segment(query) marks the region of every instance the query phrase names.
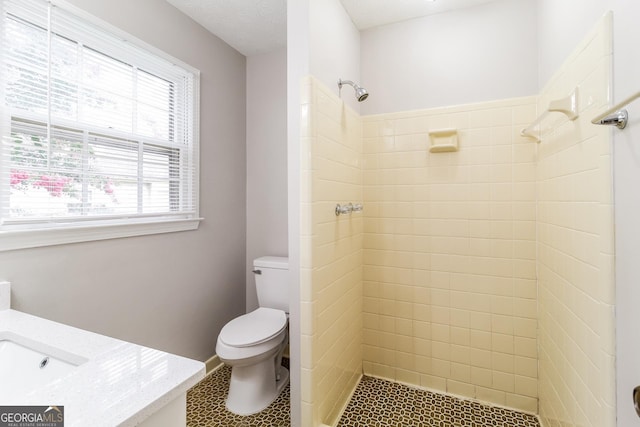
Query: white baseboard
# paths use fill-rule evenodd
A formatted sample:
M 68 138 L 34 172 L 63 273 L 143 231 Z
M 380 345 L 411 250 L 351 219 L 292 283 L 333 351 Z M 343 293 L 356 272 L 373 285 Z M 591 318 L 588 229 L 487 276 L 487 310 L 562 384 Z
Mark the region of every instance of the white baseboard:
M 217 355 L 214 355 L 204 362 L 206 367 L 206 375 L 207 375 L 216 370 L 220 368 L 223 364 L 220 359 Z

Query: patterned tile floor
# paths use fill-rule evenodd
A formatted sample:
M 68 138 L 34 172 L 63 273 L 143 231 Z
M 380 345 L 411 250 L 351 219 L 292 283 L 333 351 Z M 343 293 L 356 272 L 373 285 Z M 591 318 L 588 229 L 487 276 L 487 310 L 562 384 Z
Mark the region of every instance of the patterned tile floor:
M 535 416 L 430 392 L 375 378 L 365 377 L 361 380 L 337 427 L 512 427 L 541 427 Z M 289 386 L 287 386 L 275 402 L 259 414 L 244 417 L 233 414 L 226 410 L 225 401 L 228 389 L 231 369 L 225 365 L 205 378 L 188 392 L 187 403 L 187 427 L 281 427 L 290 426 L 289 398 Z
M 279 427 L 290 426 L 290 386 L 286 386 L 278 398 L 265 411 L 249 416 L 242 416 L 236 415 L 226 410 L 225 405 L 231 372 L 231 367 L 224 366 L 206 377 L 189 391 L 187 397 L 187 427 Z M 288 367 L 288 360 L 283 359 L 283 365 Z
M 540 427 L 536 416 L 455 398 L 447 395 L 438 394 L 375 378 L 365 376 L 362 379 L 337 427 L 406 427 L 413 426 L 436 427 Z

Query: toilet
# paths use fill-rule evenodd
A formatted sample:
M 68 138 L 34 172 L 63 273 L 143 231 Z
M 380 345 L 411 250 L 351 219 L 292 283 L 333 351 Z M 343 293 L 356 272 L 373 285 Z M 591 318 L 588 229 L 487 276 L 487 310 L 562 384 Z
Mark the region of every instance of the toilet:
M 253 270 L 259 306 L 256 310 L 231 320 L 222 329 L 217 339 L 216 352 L 220 360 L 232 368 L 229 391 L 226 403 L 226 407 L 229 411 L 239 415 L 250 415 L 261 411 L 270 405 L 278 396 L 289 380 L 289 371 L 281 365 L 282 355 L 288 343 L 287 327 L 288 323 L 289 299 L 288 258 L 284 257 L 265 256 L 254 260 Z

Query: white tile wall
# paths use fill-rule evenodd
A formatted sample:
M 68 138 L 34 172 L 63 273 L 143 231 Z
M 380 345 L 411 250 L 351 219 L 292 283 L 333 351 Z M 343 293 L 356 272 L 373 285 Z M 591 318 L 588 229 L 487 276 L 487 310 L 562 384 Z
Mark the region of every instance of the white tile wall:
M 302 183 L 301 244 L 302 288 L 302 392 L 304 425 L 334 424 L 346 404 L 362 373 L 362 213 L 336 217 L 334 211 L 336 203 L 362 203 L 362 171 L 361 166 L 362 150 L 361 119 L 317 80 L 309 78 L 303 83 L 303 134 L 301 152 Z
M 615 426 L 613 301 L 614 297 L 610 131 L 588 123 L 608 102 L 611 60 L 610 15 L 579 47 L 540 96 L 461 106 L 360 117 L 311 77 L 303 83 L 301 207 L 302 384 L 303 420 L 311 425 L 334 424 L 361 372 L 540 414 L 544 426 Z M 541 144 L 520 136 L 520 130 L 533 121 L 551 100 L 565 96 L 578 85 L 580 118 L 572 122 L 560 114 L 551 114 L 541 127 Z M 457 128 L 460 150 L 453 153 L 428 153 L 430 130 Z M 364 202 L 364 213 L 336 218 L 333 212 L 336 203 Z
M 579 90 L 579 118 L 573 122 L 558 114 L 544 130 L 538 153 L 538 233 L 540 396 L 540 416 L 546 426 L 578 426 L 609 427 L 615 425 L 614 316 L 613 237 L 613 210 L 610 129 L 592 125 L 589 121 L 608 105 L 612 54 L 611 43 L 611 16 L 607 15 L 574 52 L 541 94 L 539 105 L 543 109 L 550 100 L 565 96 L 577 86 Z
M 363 352 L 365 373 L 533 412 L 537 412 L 536 291 L 535 241 L 536 196 L 535 179 L 535 143 L 519 136 L 520 129 L 536 118 L 535 97 L 455 107 L 364 117 L 364 187 L 365 209 L 364 238 L 364 345 Z M 457 128 L 460 150 L 453 153 L 429 153 L 429 131 Z

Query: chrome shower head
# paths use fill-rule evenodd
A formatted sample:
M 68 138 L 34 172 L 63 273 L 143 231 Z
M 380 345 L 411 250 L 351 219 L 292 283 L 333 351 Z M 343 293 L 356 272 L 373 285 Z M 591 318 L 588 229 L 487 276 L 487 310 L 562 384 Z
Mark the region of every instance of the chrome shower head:
M 361 102 L 365 100 L 366 100 L 369 95 L 366 89 L 365 89 L 361 87 L 357 87 L 356 89 L 355 87 L 355 94 L 358 101 Z
M 362 87 L 361 87 L 352 81 L 339 79 L 338 84 L 340 91 L 342 87 L 345 84 L 351 85 L 354 89 L 355 91 L 355 95 L 359 103 L 365 100 L 369 95 L 366 89 Z

